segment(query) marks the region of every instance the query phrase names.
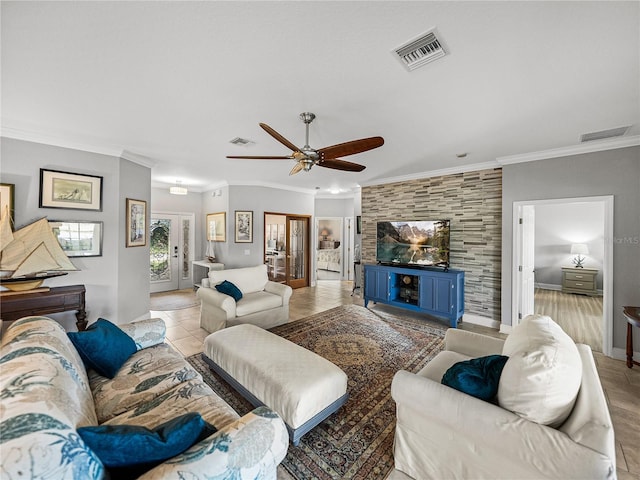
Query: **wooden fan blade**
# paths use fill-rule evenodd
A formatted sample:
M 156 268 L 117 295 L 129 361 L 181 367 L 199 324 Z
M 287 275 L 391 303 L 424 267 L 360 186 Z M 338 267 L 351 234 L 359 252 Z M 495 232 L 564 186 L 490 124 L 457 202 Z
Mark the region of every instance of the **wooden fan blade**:
M 302 162 L 297 162 L 292 169 L 289 174 L 290 176 L 298 173 L 303 170 L 303 166 Z
M 336 159 L 337 157 L 346 156 L 359 153 L 377 148 L 384 144 L 384 138 L 377 136 L 379 137 L 371 137 L 347 142 L 323 148 L 318 150 L 321 159 L 329 160 L 332 159 Z
M 226 156 L 226 158 L 233 159 L 292 159 L 295 157 L 289 156 Z
M 357 172 L 363 171 L 366 167 L 362 165 L 351 162 L 346 161 L 339 159 L 326 159 L 318 161 L 317 165 L 328 168 L 339 170 Z
M 268 125 L 263 123 L 259 123 L 260 127 L 262 128 L 270 135 L 285 146 L 293 151 L 300 151 L 300 149 Z

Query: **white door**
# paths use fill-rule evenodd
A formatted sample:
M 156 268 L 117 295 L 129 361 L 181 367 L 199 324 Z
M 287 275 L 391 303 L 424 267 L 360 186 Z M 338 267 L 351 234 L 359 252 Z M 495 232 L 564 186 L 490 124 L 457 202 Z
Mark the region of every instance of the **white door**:
M 522 207 L 522 250 L 522 283 L 523 287 L 521 308 L 520 313 L 520 319 L 534 313 L 535 279 L 534 267 L 535 251 L 535 207 L 531 205 L 527 205 Z
M 192 287 L 192 268 L 194 240 L 193 236 L 194 214 L 174 214 L 152 213 L 150 224 L 150 293 L 188 288 Z

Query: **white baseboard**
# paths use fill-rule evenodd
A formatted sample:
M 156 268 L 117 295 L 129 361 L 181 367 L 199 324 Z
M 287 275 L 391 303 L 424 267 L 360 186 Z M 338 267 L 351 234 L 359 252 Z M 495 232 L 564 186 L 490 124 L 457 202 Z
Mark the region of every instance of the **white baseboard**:
M 626 363 L 626 349 L 616 347 L 612 347 L 612 358 L 625 361 Z M 640 357 L 640 352 L 634 350 L 633 355 L 633 357 L 637 362 Z
M 513 327 L 510 325 L 501 324 L 500 327 L 499 333 L 501 333 L 509 335 L 511 332 Z
M 500 327 L 500 322 L 489 318 L 471 314 L 465 313 L 463 316 L 463 322 L 470 323 L 487 327 L 497 329 Z
M 562 286 L 560 285 L 541 283 L 535 283 L 535 287 L 540 289 L 549 290 L 560 291 L 562 290 Z M 603 290 L 598 288 L 597 293 L 597 294 L 601 296 L 603 295 Z

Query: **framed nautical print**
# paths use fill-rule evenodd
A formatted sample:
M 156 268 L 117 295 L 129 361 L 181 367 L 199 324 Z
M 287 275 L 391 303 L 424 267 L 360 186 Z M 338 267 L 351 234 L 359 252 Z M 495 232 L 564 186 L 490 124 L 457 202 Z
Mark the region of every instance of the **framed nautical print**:
M 102 211 L 102 183 L 103 177 L 51 170 L 40 169 L 40 184 L 39 207 L 44 208 L 54 208 Z
M 11 227 L 14 228 L 15 212 L 15 184 L 1 183 L 0 186 L 0 215 L 5 215 L 5 209 L 8 213 Z
M 126 247 L 132 247 L 145 246 L 147 239 L 147 226 L 146 201 L 138 200 L 127 198 L 126 201 Z
M 68 257 L 93 257 L 102 256 L 102 242 L 103 222 L 99 221 L 56 221 L 50 220 L 49 224 L 62 249 Z
M 253 243 L 253 211 L 235 211 L 235 243 Z
M 206 215 L 207 239 L 209 241 L 222 242 L 226 242 L 226 212 L 221 212 L 217 213 L 211 213 Z

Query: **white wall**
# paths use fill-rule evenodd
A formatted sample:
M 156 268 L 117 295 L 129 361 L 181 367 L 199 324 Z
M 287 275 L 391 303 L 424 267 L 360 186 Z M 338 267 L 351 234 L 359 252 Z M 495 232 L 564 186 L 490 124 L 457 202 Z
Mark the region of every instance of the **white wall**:
M 46 281 L 44 285 L 50 287 L 79 284 L 85 284 L 87 319 L 91 323 L 100 317 L 122 324 L 148 312 L 149 298 L 149 246 L 125 249 L 125 203 L 127 197 L 149 201 L 150 169 L 116 157 L 12 139 L 2 138 L 1 147 L 2 168 L 0 178 L 3 183 L 15 184 L 15 218 L 18 228 L 39 218 L 46 217 L 51 220 L 103 221 L 103 253 L 101 257 L 78 258 L 70 259 L 79 271 Z M 83 174 L 103 176 L 102 211 L 39 208 L 39 168 Z M 73 313 L 51 314 L 70 330 L 75 330 L 75 317 Z M 147 282 L 138 281 L 146 275 Z
M 575 255 L 570 254 L 571 244 L 582 243 L 588 246 L 589 252 L 584 263 L 585 267 L 600 270 L 597 279 L 597 288 L 602 290 L 602 272 L 604 256 L 604 206 L 602 202 L 587 202 L 583 203 L 561 203 L 535 206 L 535 280 L 537 285 L 559 287 L 561 286 L 563 266 L 573 266 L 572 261 Z

